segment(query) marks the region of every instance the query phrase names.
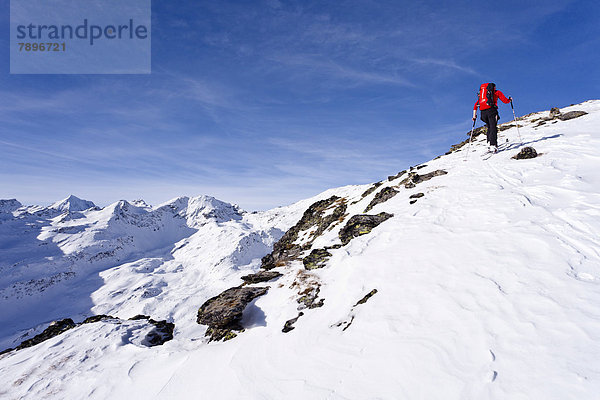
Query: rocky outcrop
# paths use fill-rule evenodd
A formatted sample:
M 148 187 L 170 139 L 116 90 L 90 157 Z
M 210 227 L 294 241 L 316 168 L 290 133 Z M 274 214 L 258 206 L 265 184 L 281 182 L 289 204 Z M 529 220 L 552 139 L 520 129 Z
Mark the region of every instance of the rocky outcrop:
M 437 170 L 426 174 L 420 175 L 417 173 L 409 173 L 408 177 L 401 181 L 400 184 L 406 186 L 404 187 L 408 189 L 413 188 L 418 184 L 424 182 L 433 178 L 434 177 L 444 175 L 448 173 L 443 170 Z
M 344 217 L 347 206 L 346 200 L 337 196 L 331 196 L 333 197 L 313 203 L 304 213 L 299 222 L 287 231 L 279 241 L 274 244 L 272 252 L 266 256 L 262 258 L 262 268 L 267 270 L 284 265 L 288 262 L 297 259 L 302 251 L 309 249 L 313 240 L 318 237 L 333 223 L 340 220 Z M 310 232 L 309 236 L 302 245 L 295 243 L 299 236 L 300 232 Z M 325 216 L 325 211 L 333 207 L 333 211 Z
M 321 285 L 317 284 L 313 286 L 310 286 L 302 292 L 301 291 L 301 296 L 298 300 L 299 305 L 298 309 L 306 309 L 304 308 L 312 309 L 322 307 L 324 303 L 324 298 L 319 299 L 320 287 Z
M 417 193 L 410 196 L 409 197 L 409 203 L 412 204 L 416 203 L 417 199 L 418 199 L 424 196 L 424 193 Z
M 54 321 L 41 333 L 37 335 L 30 339 L 24 341 L 19 345 L 15 349 L 18 350 L 34 346 L 61 334 L 77 326 L 70 317 L 62 320 Z M 7 349 L 0 353 L 1 354 L 13 350 L 13 349 Z
M 581 111 L 571 111 L 564 114 L 559 115 L 558 118 L 563 121 L 564 121 L 580 117 L 584 115 L 587 115 L 587 112 Z
M 303 263 L 304 267 L 308 270 L 316 269 L 324 267 L 327 261 L 332 254 L 325 249 L 313 249 L 308 256 L 303 259 Z
M 559 117 L 561 114 L 561 112 L 559 108 L 557 107 L 552 107 L 549 113 L 549 118 L 552 119 Z
M 384 221 L 392 217 L 394 215 L 383 212 L 376 215 L 366 215 L 368 214 L 355 215 L 349 219 L 346 225 L 339 231 L 339 238 L 344 246 L 352 240 L 355 237 L 370 233 L 373 228 L 374 228 Z
M 285 322 L 283 329 L 282 327 L 282 332 L 285 333 L 286 333 L 296 328 L 292 325 L 294 325 L 300 317 L 304 315 L 304 313 L 303 312 L 299 312 L 298 316 L 289 320 Z
M 24 341 L 14 349 L 10 348 L 0 352 L 2 354 L 9 352 L 13 350 L 18 350 L 34 346 L 59 335 L 69 330 L 81 325 L 100 322 L 107 320 L 123 321 L 119 318 L 108 315 L 95 315 L 85 319 L 80 323 L 74 323 L 72 319 L 68 318 L 61 320 L 54 321 L 41 333 L 30 339 Z M 163 344 L 168 341 L 173 339 L 173 334 L 175 325 L 164 320 L 160 321 L 156 321 L 145 315 L 139 315 L 129 319 L 132 320 L 146 319 L 151 324 L 156 327 L 146 335 L 143 344 L 150 347 Z
M 232 331 L 244 331 L 241 322 L 243 312 L 247 305 L 254 299 L 267 293 L 269 287 L 233 287 L 208 300 L 199 308 L 197 316 L 197 323 L 210 326 L 205 335 L 214 340 L 229 339 L 237 335 Z
M 365 304 L 370 298 L 378 292 L 377 289 L 373 289 L 357 302 L 352 308 L 349 315 L 349 318 L 334 325 L 337 327 L 343 327 L 342 330 L 343 331 L 347 330 L 352 324 L 355 318 L 355 316 L 354 309 L 359 305 Z
M 388 181 L 392 181 L 400 177 L 407 172 L 405 171 L 407 170 L 403 170 L 403 171 L 398 172 L 398 174 L 392 176 L 388 176 Z
M 514 159 L 527 159 L 534 158 L 538 156 L 538 154 L 534 148 L 532 147 L 523 147 L 520 152 L 512 157 Z
M 364 192 L 361 194 L 361 198 L 363 198 L 374 192 L 378 187 L 382 185 L 383 182 L 376 182 Z M 388 179 L 390 178 L 389 176 Z M 399 174 L 401 174 L 400 172 Z
M 385 188 L 378 192 L 373 199 L 365 209 L 364 211 L 365 213 L 370 211 L 373 207 L 390 199 L 395 196 L 398 192 L 398 191 L 391 187 L 385 187 Z
M 267 282 L 282 276 L 281 272 L 271 271 L 261 271 L 256 273 L 240 277 L 246 284 L 251 284 L 263 282 Z
M 355 307 L 365 303 L 374 295 L 379 291 L 377 289 L 373 289 L 368 293 L 353 306 Z
M 165 320 L 157 321 L 145 315 L 137 315 L 129 319 L 132 320 L 137 320 L 146 319 L 150 324 L 154 325 L 155 328 L 147 334 L 143 342 L 146 345 L 150 347 L 164 344 L 164 343 L 173 339 L 173 334 L 175 326 L 173 323 L 170 323 Z

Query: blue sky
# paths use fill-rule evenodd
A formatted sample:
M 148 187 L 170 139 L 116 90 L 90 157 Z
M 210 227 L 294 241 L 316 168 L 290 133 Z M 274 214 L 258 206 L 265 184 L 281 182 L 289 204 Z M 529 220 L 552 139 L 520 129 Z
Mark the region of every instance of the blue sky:
M 470 127 L 471 112 L 479 84 L 492 80 L 505 94 L 513 96 L 518 114 L 577 103 L 600 96 L 600 4 L 596 1 L 484 2 L 348 1 L 152 1 L 152 75 L 9 75 L 9 1 L 1 0 L 2 51 L 0 79 L 0 198 L 15 198 L 26 204 L 47 204 L 71 193 L 103 205 L 117 200 L 142 198 L 154 205 L 176 196 L 208 194 L 252 210 L 288 204 L 334 186 L 372 182 L 446 152 L 450 145 L 463 140 Z M 499 106 L 504 121 L 511 119 L 510 106 Z

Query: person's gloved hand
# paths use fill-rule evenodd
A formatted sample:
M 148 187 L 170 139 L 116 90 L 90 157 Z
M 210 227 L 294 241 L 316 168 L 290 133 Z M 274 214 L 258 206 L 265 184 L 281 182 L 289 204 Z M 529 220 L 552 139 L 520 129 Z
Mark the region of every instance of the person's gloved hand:
M 476 119 L 476 110 L 473 110 L 473 115 L 472 120 L 475 121 Z
M 511 102 L 513 101 L 513 100 L 511 96 L 510 95 L 508 99 L 510 103 Z

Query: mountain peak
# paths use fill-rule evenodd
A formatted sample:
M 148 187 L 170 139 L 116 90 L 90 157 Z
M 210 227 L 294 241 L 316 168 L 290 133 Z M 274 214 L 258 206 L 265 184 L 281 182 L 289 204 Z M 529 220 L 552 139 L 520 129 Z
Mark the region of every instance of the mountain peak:
M 49 208 L 61 211 L 83 211 L 96 206 L 93 202 L 81 199 L 73 195 L 69 195 L 68 197 L 64 199 L 54 203 Z

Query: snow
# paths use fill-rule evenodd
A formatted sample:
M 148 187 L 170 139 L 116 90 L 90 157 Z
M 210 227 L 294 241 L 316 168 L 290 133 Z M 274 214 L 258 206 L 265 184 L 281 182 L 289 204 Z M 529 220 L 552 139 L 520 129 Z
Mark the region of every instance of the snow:
M 533 120 L 549 113 L 537 113 L 520 122 L 521 145 L 516 127 L 500 132 L 501 152 L 484 161 L 485 145 L 483 137 L 475 139 L 465 162 L 466 148 L 426 163 L 420 174 L 442 169 L 449 172 L 409 189 L 397 186 L 404 177 L 384 182 L 372 195 L 360 198 L 369 185 L 339 187 L 287 207 L 252 214 L 208 196 L 175 199 L 157 207 L 120 201 L 102 209 L 76 207 L 76 200 L 58 216 L 41 207 L 7 206 L 0 219 L 0 349 L 11 347 L 45 328 L 52 319 L 71 317 L 77 322 L 89 315 L 105 313 L 126 319 L 140 313 L 175 322 L 174 340 L 152 348 L 139 345 L 144 329 L 134 321 L 123 324 L 100 322 L 81 326 L 36 346 L 0 356 L 0 398 L 216 398 L 270 399 L 289 398 L 358 399 L 596 399 L 600 388 L 600 247 L 600 101 L 594 100 L 560 110 L 585 110 L 589 115 L 539 126 Z M 394 217 L 333 253 L 325 268 L 307 272 L 299 260 L 277 269 L 285 275 L 265 285 L 271 289 L 246 307 L 243 323 L 247 330 L 228 342 L 207 343 L 204 326 L 196 324 L 196 310 L 209 298 L 241 282 L 240 277 L 259 269 L 260 260 L 313 202 L 336 195 L 347 199 L 347 217 L 361 213 L 379 190 L 393 185 L 400 193 L 369 211 L 393 213 Z M 323 308 L 307 309 L 288 334 L 281 333 L 284 322 L 298 315 L 298 281 L 319 282 Z M 337 224 L 314 241 L 312 249 L 340 243 L 337 234 L 345 222 Z M 524 145 L 533 145 L 541 156 L 527 161 L 510 159 Z M 378 292 L 364 304 L 354 305 L 374 288 Z M 426 195 L 410 205 L 409 196 L 420 191 Z

